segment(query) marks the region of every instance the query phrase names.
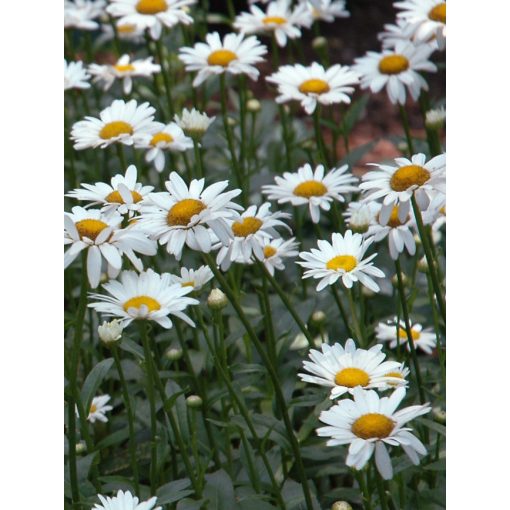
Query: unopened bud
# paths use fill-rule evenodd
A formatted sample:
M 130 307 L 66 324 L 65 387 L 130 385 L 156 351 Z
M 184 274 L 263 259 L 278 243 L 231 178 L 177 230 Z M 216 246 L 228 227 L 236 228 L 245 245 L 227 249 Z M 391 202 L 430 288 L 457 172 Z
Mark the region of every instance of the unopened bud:
M 400 152 L 405 153 L 408 151 L 408 144 L 404 141 L 402 141 L 397 144 L 397 148 Z
M 425 256 L 424 256 L 418 261 L 417 266 L 418 271 L 422 272 L 423 273 L 427 273 L 428 271 L 428 264 Z
M 403 273 L 401 273 L 401 277 L 403 286 L 406 287 L 409 283 L 409 278 Z M 391 280 L 392 284 L 394 287 L 398 287 L 398 277 L 396 273 L 392 278 Z
M 118 319 L 115 319 L 109 322 L 105 321 L 104 320 L 103 324 L 98 326 L 98 334 L 100 339 L 104 344 L 109 345 L 113 344 L 120 340 L 122 335 L 123 327 Z
M 437 109 L 429 110 L 426 114 L 425 124 L 427 128 L 432 129 L 440 129 L 444 125 L 446 118 L 446 111 L 444 107 Z
M 171 361 L 177 361 L 181 358 L 183 354 L 183 350 L 180 348 L 170 348 L 166 350 L 165 355 L 166 358 Z
M 312 139 L 308 139 L 301 142 L 301 147 L 305 150 L 314 151 L 316 148 L 317 147 L 315 141 Z
M 246 102 L 247 109 L 250 113 L 251 112 L 255 113 L 260 111 L 261 109 L 261 102 L 256 99 L 251 99 Z
M 216 289 L 212 289 L 207 299 L 207 303 L 209 307 L 214 310 L 220 310 L 224 308 L 228 304 L 228 300 L 225 294 L 219 289 L 215 288 Z
M 81 454 L 85 453 L 87 449 L 86 445 L 84 441 L 81 441 L 75 444 L 75 450 L 77 454 Z
M 361 287 L 361 292 L 363 296 L 367 298 L 371 298 L 375 296 L 376 294 L 375 292 L 368 288 L 364 286 Z
M 232 117 L 227 117 L 227 122 L 230 127 L 234 127 L 237 123 L 237 120 Z
M 434 420 L 442 424 L 446 423 L 446 411 L 440 407 L 433 407 L 432 412 Z
M 327 47 L 327 40 L 325 37 L 319 36 L 314 38 L 312 42 L 312 46 L 315 50 L 319 50 Z
M 337 501 L 332 505 L 331 510 L 352 510 L 352 507 L 348 502 L 344 501 Z
M 186 399 L 186 403 L 188 407 L 193 409 L 197 409 L 201 407 L 203 402 L 201 397 L 197 395 L 191 395 Z
M 318 327 L 322 325 L 326 320 L 326 315 L 322 310 L 318 310 L 314 312 L 313 312 L 311 316 L 310 320 L 313 325 Z

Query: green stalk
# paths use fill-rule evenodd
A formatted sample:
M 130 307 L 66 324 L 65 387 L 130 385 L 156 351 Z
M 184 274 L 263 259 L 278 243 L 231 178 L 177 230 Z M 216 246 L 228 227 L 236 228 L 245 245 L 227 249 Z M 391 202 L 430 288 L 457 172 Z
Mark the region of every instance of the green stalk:
M 127 169 L 127 165 L 124 151 L 123 147 L 121 143 L 116 143 L 116 149 L 119 160 L 121 167 L 122 172 L 123 172 Z
M 325 167 L 327 172 L 329 167 L 329 163 L 324 142 L 320 125 L 320 106 L 318 103 L 313 114 L 314 128 L 317 147 L 319 151 L 319 155 L 321 162 Z
M 202 178 L 205 177 L 204 169 L 203 166 L 202 155 L 199 142 L 194 139 L 193 140 L 194 147 L 195 163 L 197 170 L 198 178 Z
M 362 472 L 354 470 L 354 475 L 359 485 L 362 495 L 363 505 L 365 510 L 372 510 L 371 495 L 367 485 L 365 482 Z
M 339 310 L 347 332 L 351 336 L 355 336 L 355 333 L 351 327 L 350 327 L 346 311 L 341 301 L 341 299 L 335 286 L 336 285 L 329 285 L 330 288 L 335 301 Z
M 368 346 L 367 340 L 364 333 L 364 327 L 363 329 L 359 320 L 354 301 L 352 291 L 352 289 L 346 288 L 346 292 L 348 299 L 351 313 L 353 320 L 353 327 L 357 337 L 358 341 L 363 348 L 369 347 Z
M 238 84 L 239 82 L 239 103 L 240 125 L 240 154 L 239 158 L 240 162 L 240 166 L 242 170 L 243 175 L 246 175 L 246 143 L 247 139 L 246 132 L 246 110 L 247 94 L 246 77 L 240 74 Z
M 161 72 L 163 79 L 170 117 L 173 117 L 174 111 L 174 107 L 172 98 L 171 93 L 170 74 L 170 70 L 167 66 L 164 58 L 163 51 L 162 41 L 160 37 L 160 39 L 156 40 L 156 49 L 160 66 L 161 66 Z
M 399 109 L 402 122 L 407 142 L 408 149 L 408 153 L 409 157 L 414 154 L 414 148 L 412 138 L 410 131 L 409 122 L 406 110 L 405 110 L 404 106 L 399 104 Z
M 382 478 L 381 477 L 377 471 L 375 475 L 377 487 L 379 495 L 379 499 L 381 506 L 381 510 L 389 510 L 388 505 L 387 498 Z

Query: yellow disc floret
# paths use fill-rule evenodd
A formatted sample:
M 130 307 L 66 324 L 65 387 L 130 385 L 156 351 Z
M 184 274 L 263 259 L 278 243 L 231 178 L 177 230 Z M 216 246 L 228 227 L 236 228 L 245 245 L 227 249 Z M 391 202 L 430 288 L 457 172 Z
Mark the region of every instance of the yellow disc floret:
M 444 24 L 446 24 L 446 4 L 447 3 L 443 2 L 438 4 L 431 9 L 428 14 L 429 19 L 435 21 L 440 22 Z
M 161 307 L 159 302 L 153 298 L 148 296 L 142 295 L 143 296 L 138 296 L 131 298 L 123 304 L 123 308 L 127 313 L 130 308 L 140 309 L 144 305 L 146 306 L 149 312 L 158 311 Z
M 232 231 L 236 237 L 247 237 L 248 235 L 256 233 L 259 230 L 263 223 L 261 220 L 255 217 L 246 217 L 241 220 L 243 221 L 237 222 L 237 221 L 232 224 Z
M 195 199 L 183 199 L 172 206 L 167 215 L 167 223 L 171 226 L 187 226 L 190 222 L 192 217 L 198 214 L 206 208 L 205 204 L 199 200 Z
M 219 49 L 221 50 L 216 50 L 211 53 L 208 58 L 207 61 L 209 65 L 214 65 L 218 66 L 227 67 L 232 61 L 238 59 L 237 55 L 233 52 L 229 50 L 225 49 Z
M 393 228 L 397 228 L 403 224 L 404 223 L 400 221 L 399 216 L 399 210 L 398 206 L 394 206 L 390 215 L 387 225 Z M 380 214 L 379 216 L 379 222 L 380 220 Z M 407 221 L 407 217 L 404 222 Z
M 309 198 L 315 196 L 322 196 L 328 192 L 327 187 L 321 182 L 313 180 L 309 180 L 301 183 L 294 188 L 293 193 L 294 195 L 305 198 Z
M 409 61 L 405 56 L 397 54 L 389 55 L 384 57 L 380 60 L 378 68 L 381 73 L 391 75 L 400 73 L 408 69 L 409 65 Z
M 355 421 L 350 430 L 357 436 L 364 439 L 368 439 L 377 438 L 381 439 L 389 436 L 393 430 L 395 425 L 395 422 L 383 414 L 377 413 L 369 413 L 362 416 Z
M 171 143 L 174 141 L 173 137 L 169 134 L 164 132 L 160 132 L 153 135 L 153 136 L 150 143 L 152 146 L 156 146 L 159 142 Z
M 430 172 L 424 168 L 418 165 L 406 165 L 397 169 L 390 179 L 390 186 L 394 191 L 401 192 L 408 190 L 411 186 L 421 186 L 427 182 L 430 178 Z
M 135 66 L 131 65 L 133 64 L 129 64 L 123 65 L 118 64 L 114 66 L 115 70 L 119 72 L 130 72 L 135 71 Z
M 301 83 L 298 88 L 301 93 L 307 93 L 322 94 L 330 91 L 330 86 L 326 81 L 319 79 L 309 79 Z
M 108 227 L 108 224 L 100 220 L 94 219 L 85 219 L 74 223 L 82 240 L 85 237 L 90 239 L 94 241 L 100 233 L 103 230 Z
M 335 378 L 335 382 L 337 385 L 344 386 L 349 388 L 353 388 L 357 386 L 361 386 L 364 387 L 368 385 L 370 381 L 369 375 L 364 370 L 357 368 L 353 367 L 349 367 L 341 370 L 336 374 Z
M 90 407 L 89 414 L 92 414 L 96 412 L 97 411 L 97 407 L 93 402 Z
M 267 16 L 262 20 L 264 24 L 268 25 L 271 24 L 281 25 L 287 22 L 288 21 L 284 18 L 279 16 Z
M 277 253 L 277 250 L 273 247 L 269 245 L 266 245 L 263 250 L 264 256 L 265 259 L 269 258 L 273 256 Z
M 119 136 L 123 134 L 133 134 L 133 127 L 129 123 L 122 121 L 114 121 L 108 123 L 104 125 L 99 134 L 100 138 L 105 139 L 110 139 Z
M 420 332 L 414 329 L 411 329 L 411 336 L 414 341 L 415 341 L 419 340 L 421 335 Z M 401 327 L 399 327 L 399 338 L 402 339 L 407 339 L 407 333 L 405 329 Z
M 326 267 L 327 269 L 336 271 L 343 270 L 346 272 L 353 270 L 357 265 L 357 260 L 354 256 L 350 255 L 339 255 L 327 261 Z
M 136 9 L 138 13 L 148 15 L 153 15 L 162 12 L 166 11 L 168 7 L 166 0 L 139 0 L 136 5 Z
M 113 191 L 105 197 L 106 202 L 110 203 L 114 203 L 123 204 L 125 203 L 119 191 L 115 190 L 116 191 Z M 132 200 L 133 198 L 133 203 L 137 203 L 141 201 L 143 198 L 141 194 L 136 191 L 132 190 L 131 192 Z
M 124 24 L 120 25 L 117 25 L 117 29 L 118 33 L 122 34 L 126 34 L 133 33 L 136 29 L 136 25 L 130 24 Z

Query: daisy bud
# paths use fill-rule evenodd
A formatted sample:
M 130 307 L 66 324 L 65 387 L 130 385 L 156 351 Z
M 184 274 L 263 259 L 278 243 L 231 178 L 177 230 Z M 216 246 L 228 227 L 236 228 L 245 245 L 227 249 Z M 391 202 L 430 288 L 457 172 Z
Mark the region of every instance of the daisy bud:
M 85 453 L 87 449 L 84 441 L 79 441 L 75 446 L 75 450 L 77 454 L 81 454 Z
M 320 36 L 313 38 L 312 45 L 313 49 L 318 50 L 322 49 L 327 47 L 327 39 L 324 37 Z
M 402 141 L 397 144 L 397 148 L 400 152 L 405 153 L 408 151 L 408 147 L 407 143 L 408 142 Z
M 337 501 L 332 505 L 331 510 L 352 510 L 352 507 L 348 502 L 344 501 Z
M 442 108 L 429 110 L 426 114 L 425 124 L 427 128 L 439 130 L 443 126 L 446 119 L 446 111 L 444 107 L 440 107 Z
M 208 306 L 213 310 L 220 310 L 228 305 L 228 300 L 225 294 L 219 289 L 214 288 L 210 293 L 208 297 L 207 302 Z
M 228 117 L 227 120 L 227 122 L 230 127 L 234 127 L 237 123 L 237 120 L 232 117 Z
M 246 102 L 247 109 L 248 111 L 254 113 L 259 112 L 261 109 L 261 102 L 256 99 L 251 99 Z
M 367 298 L 371 298 L 375 296 L 377 294 L 363 285 L 361 288 L 362 295 Z
M 182 358 L 183 352 L 181 348 L 170 348 L 166 350 L 165 355 L 166 358 L 171 361 L 177 361 Z
M 405 288 L 409 283 L 409 278 L 403 273 L 401 274 L 402 278 L 402 283 Z M 395 287 L 399 286 L 398 285 L 398 278 L 396 274 L 391 278 L 392 284 Z
M 105 283 L 109 281 L 109 277 L 108 277 L 107 273 L 101 273 L 100 278 L 100 282 L 101 284 Z
M 318 310 L 312 313 L 310 320 L 311 322 L 314 326 L 319 327 L 324 324 L 325 320 L 326 322 L 326 317 L 325 313 L 321 310 Z
M 301 144 L 301 146 L 304 150 L 308 150 L 313 151 L 316 149 L 316 144 L 314 140 L 312 139 L 306 139 L 308 140 L 304 140 Z
M 197 395 L 192 395 L 188 397 L 187 396 L 186 403 L 188 407 L 193 409 L 197 409 L 201 407 L 203 402 L 201 397 Z
M 427 273 L 428 271 L 428 264 L 425 256 L 424 256 L 418 261 L 417 266 L 418 271 L 422 272 L 423 273 Z
M 420 236 L 417 233 L 416 235 L 415 233 L 414 238 L 416 245 L 420 245 L 422 244 Z
M 120 340 L 122 335 L 123 327 L 118 319 L 115 319 L 109 322 L 105 321 L 104 320 L 103 324 L 98 326 L 98 331 L 99 337 L 102 342 L 107 345 L 113 344 Z
M 285 104 L 283 107 L 284 112 L 288 115 L 289 115 L 291 111 L 289 106 Z
M 434 420 L 442 424 L 446 423 L 446 411 L 440 407 L 433 407 L 432 412 Z

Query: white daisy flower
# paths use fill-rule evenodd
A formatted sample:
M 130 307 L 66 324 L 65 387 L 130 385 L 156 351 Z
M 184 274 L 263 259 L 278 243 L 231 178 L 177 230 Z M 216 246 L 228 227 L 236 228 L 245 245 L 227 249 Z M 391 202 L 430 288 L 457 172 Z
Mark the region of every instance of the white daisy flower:
M 264 260 L 264 241 L 272 238 L 279 237 L 276 227 L 284 227 L 290 229 L 280 218 L 288 219 L 291 215 L 281 212 L 270 213 L 270 203 L 265 203 L 257 208 L 257 206 L 250 206 L 238 217 L 227 221 L 232 234 L 228 244 L 221 246 L 216 258 L 216 262 L 224 272 L 229 268 L 232 262 L 236 262 L 241 256 L 243 261 L 249 261 L 253 254 L 255 258 L 261 261 Z
M 64 5 L 64 29 L 73 28 L 83 30 L 95 30 L 98 28 L 99 24 L 93 20 L 103 14 L 106 4 L 105 0 L 65 0 Z
M 210 76 L 226 73 L 239 74 L 245 74 L 253 80 L 257 80 L 259 72 L 253 65 L 263 61 L 262 55 L 267 54 L 267 48 L 259 42 L 255 36 L 244 38 L 243 34 L 230 33 L 225 36 L 222 43 L 219 33 L 215 32 L 206 35 L 206 43 L 200 42 L 196 43 L 194 47 L 181 47 L 179 58 L 186 66 L 186 71 L 198 71 L 192 85 L 197 87 Z
M 105 345 L 110 346 L 116 343 L 122 338 L 123 326 L 117 318 L 113 320 L 108 322 L 104 320 L 103 324 L 98 326 L 98 335 L 100 339 Z
M 408 383 L 407 379 L 410 373 L 408 366 L 407 368 L 403 362 L 399 366 L 386 373 L 385 377 L 398 379 L 398 382 L 388 382 L 388 389 L 393 389 L 396 387 L 402 386 L 407 387 Z
M 437 129 L 443 126 L 445 122 L 446 118 L 446 110 L 444 106 L 442 106 L 439 108 L 430 110 L 426 112 L 425 124 L 429 128 L 433 128 Z
M 390 101 L 394 104 L 398 103 L 404 105 L 406 101 L 406 86 L 413 100 L 418 100 L 421 90 L 428 90 L 428 84 L 419 72 L 423 71 L 434 72 L 438 69 L 429 59 L 433 49 L 429 44 L 416 45 L 410 42 L 397 42 L 393 50 L 385 49 L 380 53 L 369 51 L 366 56 L 355 59 L 353 69 L 361 75 L 361 81 L 360 85 L 363 90 L 369 88 L 373 93 L 377 93 L 385 87 Z
M 414 195 L 421 210 L 425 210 L 429 206 L 430 199 L 428 194 L 437 191 L 446 193 L 446 154 L 436 156 L 427 162 L 424 154 L 420 153 L 412 156 L 411 160 L 401 157 L 394 160 L 397 166 L 374 164 L 378 169 L 367 172 L 362 176 L 363 181 L 358 187 L 367 193 L 363 201 L 371 201 L 383 198 L 383 202 L 380 215 L 380 222 L 385 225 L 388 221 L 395 205 L 401 209 L 399 216 L 402 220 L 410 211 L 410 198 Z
M 93 202 L 86 207 L 98 205 L 102 205 L 102 212 L 106 214 L 116 211 L 123 215 L 128 213 L 131 218 L 134 213 L 139 211 L 142 200 L 155 188 L 152 186 L 145 186 L 137 182 L 137 170 L 134 165 L 130 165 L 127 169 L 125 175 L 118 174 L 111 178 L 111 185 L 103 182 L 98 182 L 93 185 L 82 183 L 81 187 L 69 192 L 66 196 L 80 200 Z
M 287 38 L 292 39 L 301 37 L 301 32 L 300 27 L 310 27 L 313 21 L 313 18 L 310 11 L 304 2 L 291 9 L 291 0 L 276 0 L 269 3 L 265 12 L 259 7 L 255 5 L 250 5 L 250 12 L 244 12 L 237 16 L 234 22 L 233 26 L 243 34 L 262 33 L 273 33 L 279 46 L 284 47 L 287 43 Z
M 386 376 L 390 372 L 396 370 L 400 367 L 400 363 L 393 361 L 384 361 L 386 356 L 382 351 L 382 345 L 375 345 L 368 350 L 356 348 L 354 340 L 348 338 L 344 348 L 340 343 L 336 343 L 331 346 L 326 344 L 322 344 L 322 352 L 317 350 L 310 350 L 309 357 L 312 361 L 303 361 L 303 368 L 311 374 L 301 373 L 297 374 L 302 381 L 332 388 L 330 395 L 331 399 L 337 398 L 347 393 L 353 394 L 354 388 L 362 388 L 363 390 L 376 389 L 382 390 L 387 389 L 389 384 L 399 385 L 404 382 L 401 378 Z
M 90 78 L 90 75 L 88 74 L 81 61 L 73 62 L 67 62 L 64 58 L 64 90 L 75 89 L 85 89 L 90 88 L 91 84 L 87 82 Z
M 144 41 L 144 30 L 137 27 L 136 25 L 132 24 L 121 23 L 117 21 L 115 24 L 118 38 L 123 41 L 128 41 L 137 44 Z M 112 26 L 108 23 L 101 23 L 101 35 L 97 39 L 98 44 L 101 45 L 114 39 L 115 34 Z
M 314 20 L 319 21 L 334 22 L 336 18 L 346 18 L 350 16 L 349 12 L 346 8 L 346 4 L 345 0 L 305 0 L 301 3 L 306 3 Z
M 294 238 L 289 239 L 284 241 L 281 237 L 275 239 L 264 239 L 262 247 L 264 257 L 262 261 L 270 274 L 274 277 L 275 270 L 283 270 L 285 269 L 283 261 L 284 258 L 295 257 L 299 254 L 297 249 L 299 245 Z
M 346 220 L 346 223 L 349 229 L 356 233 L 359 233 L 368 236 L 367 232 L 369 228 L 376 220 L 381 208 L 380 204 L 372 201 L 368 202 L 357 201 L 349 202 L 347 209 L 343 214 Z
M 372 456 L 375 449 L 375 461 L 377 468 L 383 479 L 391 479 L 393 475 L 391 460 L 386 446 L 401 446 L 415 466 L 419 464 L 419 455 L 426 455 L 427 451 L 424 445 L 410 432 L 410 428 L 404 426 L 407 422 L 427 413 L 432 409 L 429 405 L 416 405 L 407 407 L 395 412 L 405 395 L 407 391 L 402 387 L 397 389 L 388 397 L 380 397 L 374 390 L 364 391 L 360 388 L 355 388 L 353 392 L 354 400 L 347 399 L 342 400 L 327 411 L 322 411 L 318 419 L 328 425 L 317 429 L 317 434 L 322 437 L 330 437 L 326 444 L 332 446 L 349 444 L 349 449 L 346 461 L 346 465 L 360 471 Z
M 186 136 L 181 128 L 176 123 L 172 122 L 166 125 L 158 122 L 155 126 L 153 133 L 140 137 L 136 144 L 136 148 L 141 148 L 148 149 L 145 158 L 148 163 L 153 162 L 156 169 L 160 174 L 163 170 L 165 165 L 165 151 L 179 152 L 183 152 L 194 147 L 192 139 Z
M 430 224 L 431 226 L 433 242 L 436 244 L 440 242 L 442 238 L 442 229 L 445 224 L 446 226 L 446 195 L 441 193 L 430 194 L 431 198 L 429 206 L 423 213 L 423 221 L 425 225 Z
M 121 100 L 114 100 L 111 105 L 100 112 L 100 119 L 88 116 L 83 120 L 75 123 L 72 128 L 71 139 L 75 141 L 74 148 L 80 150 L 99 147 L 105 148 L 114 143 L 121 143 L 127 145 L 133 145 L 134 141 L 145 134 L 152 134 L 157 126 L 153 121 L 155 110 L 148 102 L 138 105 L 135 99 L 128 102 Z
M 357 187 L 352 185 L 359 180 L 351 174 L 347 174 L 348 164 L 338 168 L 334 168 L 324 176 L 325 167 L 319 164 L 314 171 L 308 163 L 298 169 L 297 173 L 284 172 L 283 177 L 275 176 L 276 185 L 263 185 L 262 192 L 267 195 L 269 200 L 276 200 L 280 203 L 290 203 L 294 206 L 298 206 L 308 204 L 312 221 L 317 224 L 320 219 L 320 210 L 329 211 L 333 201 L 345 202 L 344 193 L 359 191 Z
M 321 280 L 317 286 L 317 291 L 323 290 L 326 286 L 335 284 L 340 277 L 345 287 L 350 288 L 357 281 L 375 292 L 379 292 L 379 287 L 371 277 L 384 278 L 384 272 L 374 266 L 372 260 L 377 254 L 373 254 L 363 260 L 365 252 L 372 243 L 373 239 L 364 240 L 362 234 L 354 234 L 348 229 L 343 237 L 340 233 L 332 233 L 332 244 L 325 240 L 318 240 L 318 249 L 313 249 L 309 252 L 302 252 L 298 255 L 305 261 L 296 263 L 307 269 L 302 278 L 308 278 L 312 277 Z
M 193 23 L 193 18 L 187 14 L 188 6 L 193 5 L 197 0 L 111 0 L 107 8 L 107 12 L 113 16 L 119 18 L 118 24 L 127 24 L 134 25 L 138 30 L 142 30 L 148 29 L 150 34 L 153 39 L 160 39 L 163 26 L 170 28 L 180 23 L 187 25 Z
M 108 422 L 108 418 L 107 418 L 105 413 L 112 410 L 113 406 L 106 404 L 111 399 L 110 395 L 107 394 L 103 395 L 94 397 L 91 403 L 87 420 L 92 423 L 95 423 L 96 421 L 100 421 L 104 423 Z
M 101 502 L 101 504 L 96 503 L 92 510 L 162 510 L 162 506 L 154 507 L 158 498 L 155 496 L 146 501 L 139 503 L 138 497 L 133 496 L 130 492 L 119 490 L 116 496 L 112 497 L 106 497 L 101 495 L 97 495 Z
M 174 116 L 175 123 L 183 130 L 185 134 L 193 139 L 197 140 L 201 139 L 209 127 L 217 117 L 210 117 L 205 113 L 200 112 L 194 108 L 190 111 L 185 108 L 182 111 L 180 116 L 176 114 Z
M 416 252 L 416 245 L 413 232 L 410 228 L 416 224 L 406 213 L 402 219 L 402 210 L 395 206 L 392 211 L 386 224 L 381 224 L 380 220 L 370 225 L 367 232 L 367 236 L 373 236 L 374 241 L 378 242 L 387 237 L 389 246 L 390 255 L 393 260 L 397 260 L 400 254 L 406 249 L 409 255 L 413 256 Z
M 389 341 L 389 347 L 394 349 L 399 345 L 405 345 L 410 352 L 411 349 L 408 340 L 405 323 L 402 319 L 399 323 L 397 336 L 397 320 L 396 316 L 392 322 L 384 323 L 380 322 L 376 328 L 376 339 L 381 342 Z M 411 335 L 416 349 L 420 349 L 427 354 L 431 354 L 437 345 L 437 338 L 434 332 L 430 328 L 423 330 L 422 324 L 416 323 L 411 323 Z
M 153 239 L 157 239 L 161 245 L 166 245 L 167 252 L 180 260 L 183 248 L 185 244 L 193 250 L 209 253 L 211 249 L 213 241 L 211 229 L 220 241 L 224 244 L 228 244 L 231 236 L 231 230 L 226 221 L 232 217 L 235 210 L 242 210 L 241 206 L 230 201 L 240 194 L 242 190 L 237 189 L 221 193 L 228 185 L 228 181 L 221 181 L 204 188 L 205 183 L 204 179 L 192 180 L 188 188 L 184 181 L 176 172 L 171 172 L 169 181 L 165 183 L 168 193 L 152 193 L 142 207 L 142 215 L 137 224 L 140 228 L 149 234 Z
M 437 41 L 439 49 L 444 49 L 446 42 L 446 2 L 435 0 L 404 0 L 406 1 L 395 2 L 394 6 L 402 11 L 397 14 L 397 18 L 404 20 L 412 26 L 414 38 L 418 41 L 427 42 L 434 38 Z
M 321 64 L 315 62 L 306 67 L 300 64 L 280 66 L 277 72 L 266 78 L 267 81 L 276 84 L 280 95 L 276 97 L 276 103 L 282 103 L 294 100 L 300 101 L 307 114 L 312 114 L 315 110 L 318 103 L 326 105 L 351 102 L 350 94 L 354 91 L 353 85 L 359 84 L 359 75 L 349 67 L 336 64 L 326 70 Z
M 77 206 L 72 208 L 72 213 L 65 213 L 64 218 L 65 231 L 64 236 L 64 244 L 69 246 L 64 257 L 64 268 L 68 267 L 75 259 L 82 250 L 87 249 L 87 273 L 89 282 L 92 288 L 96 288 L 100 283 L 102 262 L 104 258 L 108 267 L 108 274 L 110 278 L 116 277 L 122 268 L 122 256 L 126 255 L 136 268 L 141 271 L 143 267 L 141 260 L 136 256 L 135 252 L 145 255 L 155 255 L 157 250 L 156 243 L 146 237 L 142 231 L 131 228 L 121 229 L 120 227 L 123 217 L 115 211 L 107 216 L 99 210 L 93 209 L 87 209 Z
M 152 57 L 131 61 L 130 55 L 124 54 L 119 59 L 116 64 L 110 65 L 105 65 L 91 64 L 88 71 L 94 76 L 93 81 L 97 83 L 103 82 L 103 90 L 106 91 L 111 87 L 116 79 L 123 80 L 123 90 L 125 94 L 130 94 L 132 90 L 132 77 L 151 77 L 152 75 L 161 71 L 161 66 L 154 63 Z
M 192 287 L 172 282 L 172 276 L 168 273 L 159 274 L 150 269 L 139 274 L 134 271 L 121 271 L 119 280 L 111 280 L 102 286 L 110 295 L 91 294 L 91 298 L 99 301 L 89 303 L 89 307 L 106 316 L 116 317 L 121 319 L 124 328 L 134 320 L 146 320 L 155 321 L 164 328 L 169 330 L 173 325 L 168 315 L 174 315 L 194 327 L 193 321 L 183 312 L 187 306 L 199 304 L 198 300 L 185 296 L 193 291 Z
M 204 265 L 196 270 L 183 267 L 181 269 L 181 276 L 174 275 L 170 275 L 173 283 L 178 283 L 182 286 L 188 286 L 192 287 L 194 291 L 198 291 L 212 279 L 213 279 L 214 275 L 210 268 Z
M 383 49 L 392 49 L 399 43 L 406 43 L 412 41 L 413 31 L 413 27 L 403 19 L 397 19 L 395 24 L 384 24 L 384 31 L 378 34 L 378 39 L 381 43 Z

